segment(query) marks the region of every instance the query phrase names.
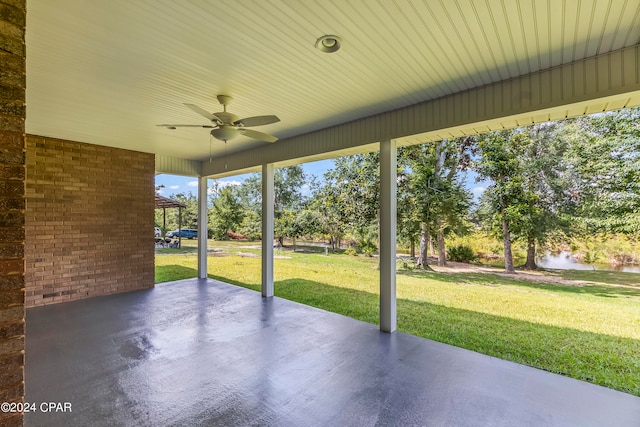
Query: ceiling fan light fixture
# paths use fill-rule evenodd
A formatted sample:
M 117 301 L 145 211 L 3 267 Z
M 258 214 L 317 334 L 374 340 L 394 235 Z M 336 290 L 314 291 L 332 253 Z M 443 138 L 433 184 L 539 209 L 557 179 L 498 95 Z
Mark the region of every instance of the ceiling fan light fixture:
M 317 39 L 315 43 L 315 47 L 322 52 L 327 53 L 332 53 L 338 51 L 341 47 L 342 41 L 340 37 L 335 35 L 324 35 Z
M 239 136 L 240 132 L 232 126 L 222 126 L 218 128 L 211 131 L 211 135 L 218 140 L 227 141 L 231 140 Z

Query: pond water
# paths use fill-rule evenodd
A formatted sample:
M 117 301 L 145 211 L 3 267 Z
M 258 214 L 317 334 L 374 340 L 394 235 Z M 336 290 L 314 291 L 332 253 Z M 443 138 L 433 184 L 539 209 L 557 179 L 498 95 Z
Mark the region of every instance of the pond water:
M 573 257 L 571 253 L 566 251 L 555 254 L 548 252 L 542 257 L 537 259 L 537 265 L 544 268 L 555 269 L 580 270 L 609 270 L 616 271 L 640 273 L 640 266 L 625 266 L 601 264 L 590 265 L 581 263 Z

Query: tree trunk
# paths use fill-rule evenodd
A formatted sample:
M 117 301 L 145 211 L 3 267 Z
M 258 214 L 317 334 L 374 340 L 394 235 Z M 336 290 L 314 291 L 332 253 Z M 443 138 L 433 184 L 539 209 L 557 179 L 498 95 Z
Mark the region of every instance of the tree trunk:
M 428 238 L 428 242 L 429 252 L 430 256 L 435 257 L 435 244 L 433 238 L 433 237 L 429 232 Z
M 416 255 L 415 248 L 415 240 L 414 236 L 411 236 L 410 239 L 410 257 L 413 259 L 415 259 L 415 253 Z
M 420 268 L 426 270 L 432 270 L 428 263 L 427 264 L 428 250 L 429 234 L 427 224 L 423 222 L 421 225 L 421 233 L 420 240 L 419 255 L 416 261 L 416 268 Z
M 444 236 L 444 230 L 442 224 L 442 220 L 438 218 L 437 225 L 437 233 L 438 255 L 438 266 L 446 266 L 446 252 Z
M 527 256 L 525 265 L 523 269 L 530 270 L 536 270 L 537 268 L 535 257 L 536 253 L 536 248 L 535 239 L 532 237 L 528 237 L 527 246 Z
M 504 246 L 505 268 L 505 273 L 510 274 L 515 274 L 515 270 L 513 264 L 513 260 L 511 244 L 509 225 L 503 215 L 502 221 L 503 241 Z

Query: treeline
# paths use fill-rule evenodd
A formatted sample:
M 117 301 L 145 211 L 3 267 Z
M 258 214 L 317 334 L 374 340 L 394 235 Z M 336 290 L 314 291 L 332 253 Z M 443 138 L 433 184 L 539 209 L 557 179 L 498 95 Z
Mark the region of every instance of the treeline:
M 540 124 L 400 148 L 398 156 L 398 237 L 400 246 L 408 247 L 418 267 L 427 268 L 427 254 L 437 252 L 438 264 L 443 266 L 448 258 L 471 258 L 470 248 L 458 246 L 447 249 L 447 241 L 471 233 L 483 232 L 501 240 L 506 272 L 514 272 L 513 243 L 526 246 L 525 268 L 535 268 L 536 252 L 545 246 L 578 240 L 588 241 L 597 235 L 616 235 L 635 242 L 640 236 L 640 109 L 635 108 L 552 123 Z M 377 250 L 379 197 L 379 153 L 366 153 L 338 158 L 321 179 L 305 174 L 301 166 L 281 168 L 275 171 L 275 234 L 282 245 L 285 239 L 311 238 L 324 239 L 336 250 L 347 244 L 347 252 L 371 254 Z M 235 187 L 215 180 L 211 189 L 209 224 L 211 236 L 217 239 L 242 238 L 259 240 L 261 229 L 261 178 L 257 173 Z M 195 228 L 197 224 L 197 199 L 189 193 L 171 196 L 187 205 L 183 213 L 183 226 Z M 487 187 L 476 204 L 468 187 L 469 174 Z M 168 213 L 168 227 L 177 227 L 177 213 Z M 156 223 L 162 224 L 161 212 L 156 212 Z

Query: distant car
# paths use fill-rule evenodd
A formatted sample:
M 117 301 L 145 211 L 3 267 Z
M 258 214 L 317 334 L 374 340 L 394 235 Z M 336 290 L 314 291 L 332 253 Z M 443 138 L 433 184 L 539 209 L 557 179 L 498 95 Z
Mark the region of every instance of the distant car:
M 188 239 L 196 239 L 198 236 L 198 231 L 194 229 L 182 229 L 181 231 L 177 230 L 171 231 L 166 234 L 166 237 L 172 238 L 176 238 L 180 237 Z
M 160 228 L 159 227 L 155 227 L 154 229 L 155 237 L 161 237 L 162 233 Z

